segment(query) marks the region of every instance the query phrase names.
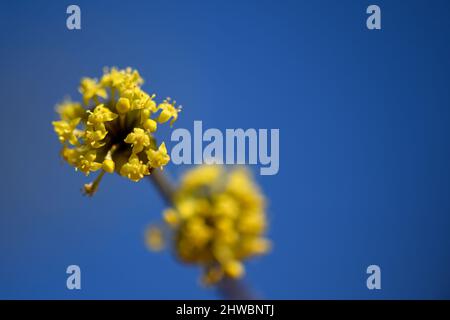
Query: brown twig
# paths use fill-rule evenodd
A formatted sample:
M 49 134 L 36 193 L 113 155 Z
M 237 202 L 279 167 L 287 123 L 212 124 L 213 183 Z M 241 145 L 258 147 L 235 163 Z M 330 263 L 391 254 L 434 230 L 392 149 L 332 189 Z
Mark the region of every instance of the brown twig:
M 168 177 L 164 174 L 162 170 L 157 169 L 153 169 L 150 174 L 149 177 L 155 186 L 166 203 L 167 205 L 172 206 L 173 204 L 173 199 L 175 191 L 175 187 Z
M 235 300 L 253 300 L 258 299 L 254 292 L 247 286 L 243 281 L 229 278 L 230 277 L 225 277 L 219 282 L 217 286 L 220 294 L 226 299 Z

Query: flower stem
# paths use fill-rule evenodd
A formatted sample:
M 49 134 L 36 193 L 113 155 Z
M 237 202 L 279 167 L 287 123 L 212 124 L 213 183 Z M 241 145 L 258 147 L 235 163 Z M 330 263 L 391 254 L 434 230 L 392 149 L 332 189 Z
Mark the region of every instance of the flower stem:
M 228 277 L 224 277 L 217 285 L 219 293 L 226 299 L 235 300 L 254 300 L 259 299 L 247 284 L 240 280 L 233 279 Z
M 150 173 L 149 177 L 155 186 L 166 203 L 167 205 L 172 206 L 173 204 L 173 199 L 175 191 L 175 187 L 168 177 L 164 174 L 162 170 L 156 169 L 152 169 L 151 173 Z
M 237 300 L 252 300 L 256 298 L 252 290 L 242 281 L 229 278 L 226 277 L 218 283 L 217 287 L 220 294 L 224 299 Z M 165 175 L 163 171 L 158 169 L 153 169 L 149 177 L 152 182 L 168 206 L 172 206 L 175 192 L 175 187 L 170 179 Z

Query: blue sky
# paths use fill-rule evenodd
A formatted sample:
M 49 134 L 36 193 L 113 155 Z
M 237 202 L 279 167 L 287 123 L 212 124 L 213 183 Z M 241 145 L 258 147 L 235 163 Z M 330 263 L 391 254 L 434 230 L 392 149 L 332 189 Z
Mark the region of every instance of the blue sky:
M 117 299 L 218 298 L 216 291 L 198 286 L 199 269 L 178 263 L 170 253 L 157 254 L 147 251 L 142 237 L 147 224 L 158 220 L 165 205 L 149 182 L 134 184 L 118 176 L 108 176 L 93 199 L 83 197 L 78 189 L 88 180 L 58 159 L 59 144 L 51 126 L 55 104 L 67 96 L 78 99 L 77 86 L 82 76 L 100 76 L 104 66 L 136 67 L 145 79 L 144 90 L 175 98 L 184 108 L 176 127 L 192 129 L 194 120 L 202 120 L 204 128 L 280 128 L 280 172 L 274 176 L 256 176 L 269 201 L 270 236 L 275 245 L 271 254 L 248 262 L 246 281 L 265 298 L 302 299 L 450 298 L 450 214 L 449 93 L 450 55 L 448 1 L 376 1 L 382 11 L 382 30 L 370 31 L 365 28 L 367 1 L 151 1 L 76 1 L 82 12 L 82 30 L 70 31 L 65 27 L 68 2 L 16 1 L 4 4 L 0 14 L 0 94 L 2 101 L 2 123 L 0 127 L 2 180 L 0 196 L 0 298 L 112 298 Z M 72 263 L 82 268 L 82 291 L 67 291 L 65 268 Z M 366 268 L 375 263 L 382 269 L 382 291 L 369 291 L 366 287 Z M 187 168 L 173 165 L 166 169 L 176 178 Z

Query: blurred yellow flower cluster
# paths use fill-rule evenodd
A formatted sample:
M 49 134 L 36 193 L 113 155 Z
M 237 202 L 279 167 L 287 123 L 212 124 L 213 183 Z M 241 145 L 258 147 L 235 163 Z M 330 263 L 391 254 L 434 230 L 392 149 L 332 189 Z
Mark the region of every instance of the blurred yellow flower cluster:
M 133 181 L 137 181 L 150 174 L 153 169 L 164 167 L 170 160 L 164 141 L 158 146 L 153 135 L 157 129 L 158 125 L 170 121 L 170 126 L 177 120 L 180 109 L 175 107 L 175 103 L 168 98 L 158 105 L 154 100 L 155 95 L 150 95 L 141 89 L 143 80 L 137 71 L 130 68 L 121 70 L 114 68 L 105 70 L 104 74 L 99 81 L 91 78 L 82 78 L 79 89 L 82 96 L 82 103 L 67 101 L 60 104 L 57 109 L 61 119 L 53 122 L 54 129 L 63 145 L 61 153 L 63 158 L 70 164 L 87 175 L 91 172 L 101 170 L 100 174 L 93 183 L 85 185 L 86 193 L 92 195 L 96 190 L 99 182 L 104 173 L 111 173 L 116 172 Z
M 165 228 L 150 227 L 147 233 L 147 242 L 152 249 L 161 249 L 163 242 L 164 229 L 168 230 L 177 256 L 183 262 L 201 265 L 204 269 L 203 281 L 207 284 L 212 284 L 218 282 L 225 276 L 233 278 L 240 278 L 244 272 L 242 261 L 252 256 L 264 254 L 269 250 L 270 242 L 264 237 L 267 221 L 265 210 L 265 199 L 253 181 L 249 172 L 243 166 L 227 170 L 224 166 L 214 165 L 204 165 L 195 168 L 185 174 L 175 193 L 173 201 L 174 205 L 164 212 Z

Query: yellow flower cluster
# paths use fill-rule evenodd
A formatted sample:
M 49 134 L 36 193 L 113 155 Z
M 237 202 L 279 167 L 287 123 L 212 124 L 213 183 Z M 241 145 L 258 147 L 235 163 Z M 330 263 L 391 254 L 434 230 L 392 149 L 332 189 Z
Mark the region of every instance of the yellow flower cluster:
M 175 103 L 168 98 L 158 105 L 154 102 L 155 95 L 150 95 L 141 89 L 143 81 L 138 72 L 129 68 L 122 70 L 113 68 L 106 69 L 101 79 L 83 78 L 80 84 L 79 91 L 82 96 L 82 103 L 67 101 L 60 104 L 57 109 L 61 119 L 53 122 L 54 129 L 63 147 L 61 153 L 63 158 L 70 164 L 87 175 L 91 172 L 102 170 L 96 181 L 90 184 L 85 185 L 85 192 L 91 196 L 96 190 L 99 181 L 105 172 L 110 173 L 116 172 L 133 181 L 138 181 L 150 173 L 154 168 L 163 168 L 170 160 L 164 141 L 158 146 L 154 137 L 157 125 L 170 121 L 171 126 L 178 117 L 181 108 L 175 108 Z
M 241 167 L 227 170 L 222 166 L 216 165 L 203 165 L 195 168 L 185 174 L 175 194 L 173 201 L 174 205 L 164 212 L 165 229 L 169 229 L 176 255 L 184 262 L 201 265 L 204 269 L 203 281 L 207 284 L 212 284 L 218 282 L 225 276 L 233 278 L 240 278 L 244 272 L 242 261 L 247 258 L 265 253 L 269 250 L 270 243 L 264 236 L 267 223 L 265 211 L 265 200 L 246 169 Z M 147 231 L 147 244 L 154 249 L 161 249 L 161 239 L 164 229 L 153 226 Z

